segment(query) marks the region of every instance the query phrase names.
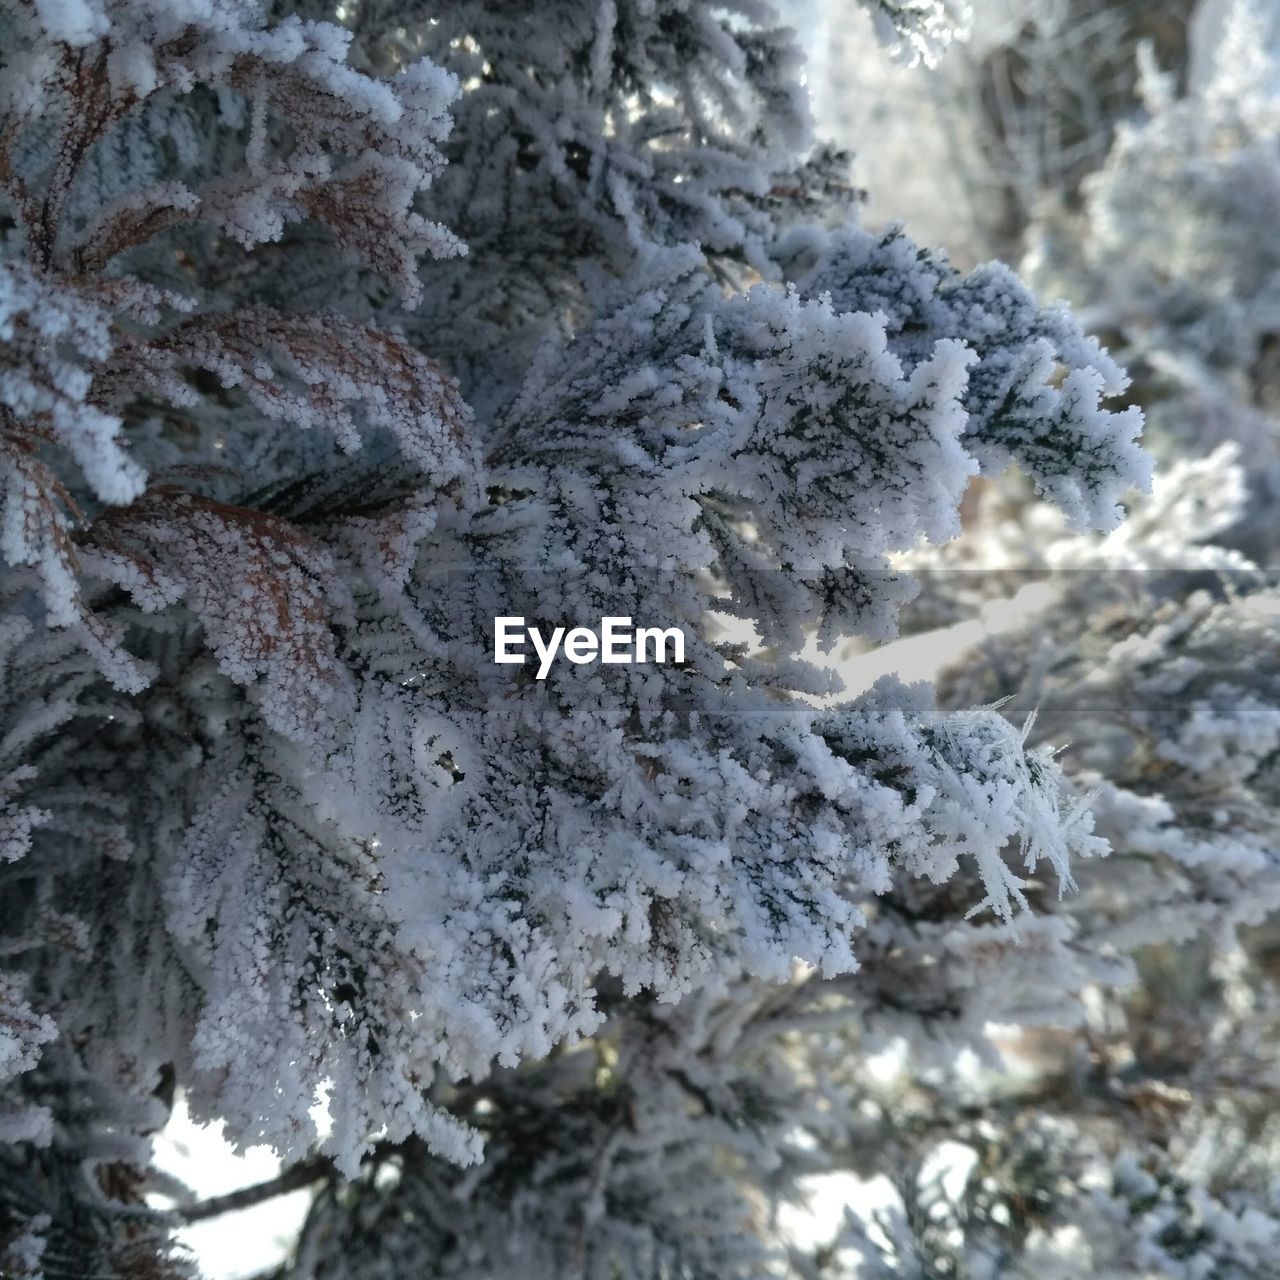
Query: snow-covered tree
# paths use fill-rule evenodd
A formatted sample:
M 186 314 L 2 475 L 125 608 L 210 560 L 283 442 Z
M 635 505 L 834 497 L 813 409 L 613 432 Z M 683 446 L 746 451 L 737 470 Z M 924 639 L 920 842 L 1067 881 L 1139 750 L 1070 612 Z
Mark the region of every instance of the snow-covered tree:
M 993 704 L 1033 742 L 1060 746 L 1055 758 L 1112 852 L 1078 873 L 1079 892 L 1057 900 L 1051 884 L 1029 886 L 1036 922 L 1015 948 L 974 922 L 958 928 L 946 912 L 966 872 L 940 887 L 905 884 L 884 894 L 862 941 L 860 973 L 836 980 L 864 1005 L 858 1021 L 809 1054 L 835 1067 L 895 1036 L 906 1057 L 887 1085 L 845 1066 L 843 1095 L 860 1109 L 841 1163 L 862 1173 L 886 1172 L 897 1190 L 892 1209 L 871 1226 L 853 1217 L 816 1258 L 806 1251 L 794 1261 L 802 1276 L 1258 1276 L 1272 1271 L 1280 1212 L 1275 1196 L 1276 907 L 1280 905 L 1280 833 L 1275 824 L 1280 715 L 1275 464 L 1277 382 L 1272 353 L 1267 185 L 1277 156 L 1275 7 L 1240 0 L 1199 14 L 1186 93 L 1145 54 L 1146 115 L 1119 129 L 1104 164 L 1085 180 L 1079 210 L 1050 190 L 1030 234 L 1029 276 L 1070 296 L 1129 366 L 1149 420 L 1145 440 L 1162 462 L 1150 497 L 1127 501 L 1127 521 L 1108 536 L 1070 537 L 1061 516 L 1037 504 L 1027 476 L 1008 476 L 971 491 L 962 536 L 943 548 L 919 548 L 897 562 L 927 580 L 911 626 L 954 620 L 995 601 L 1012 617 L 942 675 L 941 705 Z M 966 1152 L 949 1179 L 938 1176 L 938 1154 Z M 860 1159 L 856 1143 L 893 1155 Z
M 21 1277 L 193 1275 L 166 1232 L 206 1213 L 149 1171 L 149 1145 L 177 1091 L 239 1145 L 270 1143 L 288 1167 L 270 1190 L 317 1189 L 287 1276 L 629 1277 L 825 1275 L 840 1257 L 788 1252 L 775 1221 L 810 1173 L 840 1164 L 866 1127 L 858 1055 L 898 1035 L 916 1049 L 981 1045 L 987 1023 L 1080 1021 L 1082 988 L 1131 973 L 1126 937 L 1250 924 L 1270 905 L 1273 666 L 1246 658 L 1266 626 L 1234 599 L 1206 597 L 1172 618 L 1131 617 L 1130 634 L 1184 626 L 1194 648 L 1239 654 L 1231 668 L 1141 670 L 1141 642 L 1106 655 L 1098 715 L 1139 703 L 1152 728 L 1133 759 L 1101 737 L 1069 778 L 1054 755 L 1091 704 L 1069 668 L 1037 725 L 999 713 L 986 686 L 939 709 L 930 688 L 887 681 L 853 699 L 802 648 L 890 636 L 914 589 L 909 569 L 959 534 L 966 495 L 1010 469 L 1061 521 L 1053 555 L 1108 561 L 1126 494 L 1149 477 L 1123 370 L 1062 306 L 1043 306 L 1006 266 L 957 272 L 942 253 L 859 227 L 845 157 L 811 137 L 796 40 L 761 0 L 583 0 L 271 5 L 250 0 L 3 0 L 0 9 L 0 433 L 4 575 L 0 637 L 0 1267 Z M 549 630 L 621 615 L 686 635 L 678 665 L 495 664 L 494 620 L 506 615 Z M 1168 1188 L 1172 1213 L 1215 1214 L 1224 1250 L 1242 1249 L 1230 1202 L 1191 1194 L 1184 1172 L 1118 1163 L 1110 1202 L 1081 1201 L 1042 1228 L 1153 1215 L 1145 1176 Z M 1133 866 L 1154 842 L 1165 861 L 1091 916 L 1092 884 L 1070 909 L 1053 905 L 1106 835 Z M 908 53 L 935 50 L 961 5 L 878 3 Z M 1180 775 L 1168 794 L 1148 784 L 1152 757 Z

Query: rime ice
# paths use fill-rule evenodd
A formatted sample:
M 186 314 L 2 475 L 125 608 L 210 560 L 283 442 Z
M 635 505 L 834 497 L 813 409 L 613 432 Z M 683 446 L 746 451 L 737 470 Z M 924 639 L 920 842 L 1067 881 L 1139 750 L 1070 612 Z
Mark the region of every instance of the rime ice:
M 929 688 L 886 681 L 855 699 L 800 656 L 808 638 L 891 637 L 915 588 L 901 558 L 955 538 L 969 486 L 1016 463 L 1076 530 L 1113 529 L 1121 496 L 1148 476 L 1123 371 L 1063 308 L 1043 308 L 1005 267 L 956 272 L 939 253 L 859 229 L 844 157 L 812 143 L 796 43 L 759 0 L 549 0 L 533 18 L 511 3 L 363 3 L 347 9 L 199 0 L 0 3 L 0 546 L 6 566 L 0 617 L 0 805 L 2 1189 L 28 1169 L 0 1246 L 32 1268 L 74 1239 L 78 1274 L 189 1275 L 135 1177 L 177 1087 L 195 1116 L 325 1175 L 292 1275 L 525 1277 L 764 1276 L 779 1258 L 756 1223 L 767 1187 L 789 1196 L 805 1160 L 796 1133 L 825 1133 L 837 1110 L 787 1045 L 868 994 L 888 1011 L 899 957 L 916 955 L 892 911 L 901 895 L 949 894 L 921 926 L 944 991 L 963 1028 L 1090 968 L 1061 965 L 1064 933 L 1036 904 L 1106 846 L 1049 748 L 987 706 L 939 709 Z M 938 46 L 960 7 L 932 1 L 878 6 L 917 52 Z M 1209 690 L 1202 713 L 1164 751 L 1173 762 L 1228 722 Z M 1252 709 L 1234 754 L 1263 751 L 1275 724 Z M 1027 940 L 1019 983 L 984 979 L 1012 943 Z M 547 574 L 565 583 L 550 632 L 538 602 Z M 742 622 L 765 651 L 723 638 L 715 614 Z

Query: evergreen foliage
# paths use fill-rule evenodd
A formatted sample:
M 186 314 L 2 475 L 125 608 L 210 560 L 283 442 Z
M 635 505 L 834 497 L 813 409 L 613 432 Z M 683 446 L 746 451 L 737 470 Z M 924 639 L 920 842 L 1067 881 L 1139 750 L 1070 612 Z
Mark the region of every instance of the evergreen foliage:
M 916 1174 L 941 1132 L 978 1132 L 955 1092 L 878 1101 L 859 1063 L 892 1039 L 948 1082 L 960 1048 L 990 1049 L 990 1024 L 1081 1025 L 1093 991 L 1131 981 L 1151 944 L 1234 937 L 1275 906 L 1276 600 L 1249 536 L 1231 537 L 1252 497 L 1225 451 L 1169 471 L 1144 509 L 1130 498 L 1151 479 L 1126 373 L 1063 305 L 1043 306 L 1007 266 L 957 272 L 941 252 L 859 227 L 845 156 L 811 137 L 796 40 L 761 0 L 482 0 L 272 4 L 257 0 L 0 0 L 0 915 L 0 1273 L 31 1279 L 196 1276 L 171 1229 L 199 1213 L 148 1166 L 176 1093 L 239 1146 L 268 1143 L 315 1199 L 283 1277 L 805 1278 L 866 1275 L 1064 1275 L 1080 1238 L 1100 1272 L 1245 1275 L 1273 1248 L 1278 1219 L 1242 1192 L 1201 1186 L 1160 1147 L 1118 1150 L 1071 1115 L 1021 1125 L 994 1107 L 980 1207 L 944 1232 Z M 913 606 L 914 573 L 983 554 L 964 516 L 975 492 L 1007 502 L 1014 529 L 1052 528 L 1016 571 L 1159 561 L 1129 595 L 1102 573 L 1055 577 L 1053 621 L 934 690 L 887 680 L 856 698 L 801 653 L 960 609 L 973 593 L 948 587 Z M 686 661 L 673 667 L 555 665 L 545 679 L 492 661 L 494 617 L 559 625 L 618 615 L 686 631 Z M 904 1218 L 878 1235 L 853 1222 L 830 1249 L 787 1245 L 777 1220 L 814 1174 L 848 1166 L 873 1142 L 901 1183 Z M 1262 359 L 1265 285 L 1215 346 L 1162 300 L 1159 343 Z M 965 18 L 958 5 L 875 4 L 906 53 L 929 58 Z M 1051 1205 L 1011 1216 L 1002 1178 L 1036 1163 L 1061 1170 Z M 1124 209 L 1128 167 L 1150 154 L 1124 134 L 1093 199 Z M 1196 539 L 1162 535 L 1189 492 L 1206 495 L 1215 517 Z M 1213 1034 L 1245 1044 L 1257 1025 L 1231 1008 Z M 1109 327 L 1144 372 L 1158 363 L 1119 321 Z M 1161 121 L 1177 151 L 1188 126 L 1171 103 Z M 1155 290 L 1132 257 L 1126 297 Z

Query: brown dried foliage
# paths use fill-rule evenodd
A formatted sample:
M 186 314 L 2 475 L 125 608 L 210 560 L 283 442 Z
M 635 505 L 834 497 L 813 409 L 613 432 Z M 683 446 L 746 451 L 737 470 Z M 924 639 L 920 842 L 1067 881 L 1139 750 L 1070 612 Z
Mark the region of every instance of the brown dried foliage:
M 461 470 L 469 412 L 452 378 L 401 338 L 334 313 L 291 314 L 259 307 L 164 322 L 171 299 L 133 279 L 99 274 L 118 255 L 201 213 L 201 199 L 176 185 L 141 193 L 134 205 L 106 211 L 74 244 L 66 245 L 65 211 L 76 177 L 93 148 L 143 100 L 112 85 L 108 70 L 111 42 L 103 39 L 83 50 L 64 46 L 48 90 L 60 105 L 61 122 L 53 166 L 37 191 L 14 165 L 27 118 L 0 119 L 0 182 L 23 228 L 28 259 L 37 272 L 114 313 L 113 353 L 104 361 L 80 360 L 94 380 L 85 405 L 121 416 L 127 427 L 144 403 L 153 416 L 155 398 L 171 402 L 176 421 L 202 388 L 197 375 L 213 374 L 222 385 L 224 402 L 245 401 L 268 420 L 329 430 L 347 451 L 358 447 L 361 425 L 391 431 L 404 457 L 426 473 L 426 485 L 410 505 L 415 508 Z M 169 483 L 152 485 L 133 505 L 85 515 L 57 467 L 57 439 L 46 412 L 18 416 L 0 405 L 0 460 L 33 496 L 23 514 L 27 542 L 41 549 L 46 572 L 69 581 L 90 569 L 132 592 L 145 609 L 183 596 L 210 625 L 232 614 L 246 630 L 240 643 L 227 638 L 222 656 L 236 647 L 259 672 L 287 665 L 309 673 L 313 690 L 341 684 L 330 621 L 345 599 L 329 554 L 314 538 L 277 517 L 212 500 Z M 308 180 L 297 197 L 298 209 L 329 225 L 338 239 L 407 286 L 421 249 L 414 229 L 428 226 L 405 206 L 402 220 L 369 221 L 368 210 L 394 186 L 394 165 L 410 159 L 430 163 L 432 146 L 425 138 L 412 158 L 380 129 L 294 68 L 265 67 L 248 55 L 236 62 L 230 81 L 293 117 L 297 139 L 322 147 L 325 120 L 335 120 L 340 134 L 391 154 L 392 169 L 357 165 Z M 77 604 L 92 645 L 122 670 L 132 667 L 119 648 L 119 628 Z M 407 519 L 401 502 L 390 508 L 385 554 L 409 555 L 404 536 L 424 523 Z M 160 68 L 191 53 L 197 37 L 184 35 L 154 51 Z M 318 702 L 289 725 L 315 724 L 323 714 Z M 231 188 L 216 178 L 207 189 L 214 204 Z M 252 606 L 232 608 L 232 593 L 252 596 Z

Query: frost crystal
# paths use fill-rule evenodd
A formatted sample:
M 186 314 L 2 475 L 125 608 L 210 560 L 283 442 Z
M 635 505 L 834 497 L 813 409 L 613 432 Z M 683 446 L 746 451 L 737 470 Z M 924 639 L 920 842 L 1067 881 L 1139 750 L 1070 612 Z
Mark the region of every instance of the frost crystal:
M 929 687 L 888 681 L 853 699 L 801 651 L 891 636 L 915 588 L 901 561 L 956 538 L 969 486 L 1016 466 L 1075 530 L 1113 530 L 1121 498 L 1149 473 L 1123 371 L 1061 308 L 1043 308 L 1004 266 L 957 273 L 940 254 L 857 229 L 838 154 L 812 146 L 795 42 L 758 0 L 551 0 L 533 18 L 498 0 L 432 6 L 10 0 L 0 6 L 0 447 L 4 469 L 0 788 L 0 1119 L 0 1246 L 11 1270 L 178 1277 L 190 1271 L 152 1210 L 147 1146 L 176 1093 L 238 1145 L 266 1143 L 321 1188 L 289 1275 L 622 1276 L 762 1275 L 782 1257 L 753 1218 L 771 1177 L 791 1186 L 828 1074 L 792 1055 L 787 1038 L 853 1018 L 918 1034 L 923 1001 L 950 1001 L 961 1034 L 1040 997 L 1055 1013 L 1099 962 L 1062 965 L 1072 926 L 1042 900 L 1106 845 L 1049 747 L 980 699 L 940 710 Z M 619 615 L 686 634 L 682 662 L 509 667 L 491 661 L 497 616 L 544 628 Z M 1163 736 L 1162 761 L 1242 786 L 1277 740 L 1269 708 L 1188 676 L 1197 701 Z M 953 5 L 885 4 L 914 48 L 937 44 Z M 928 950 L 936 984 L 897 982 Z

